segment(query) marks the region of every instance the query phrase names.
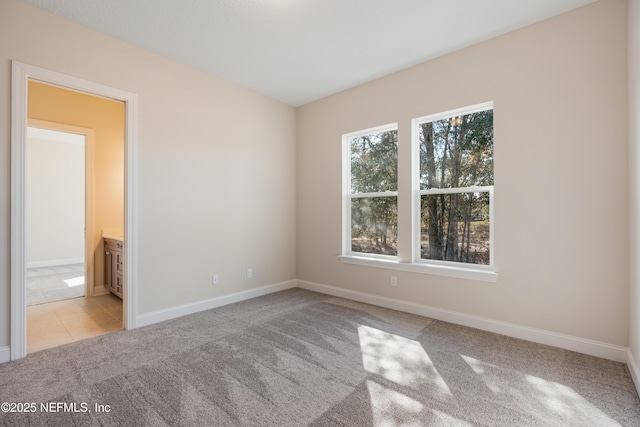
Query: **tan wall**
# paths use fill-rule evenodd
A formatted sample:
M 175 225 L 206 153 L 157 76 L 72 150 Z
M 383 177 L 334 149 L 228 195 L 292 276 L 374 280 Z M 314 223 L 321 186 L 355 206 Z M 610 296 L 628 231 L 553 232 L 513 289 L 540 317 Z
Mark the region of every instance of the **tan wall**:
M 18 60 L 139 94 L 138 232 L 139 240 L 139 310 L 140 314 L 297 277 L 308 280 L 621 345 L 628 345 L 628 195 L 626 79 L 626 1 L 602 1 L 297 109 L 298 144 L 296 149 L 296 109 L 59 18 L 15 0 L 0 0 L 0 113 L 0 219 L 0 347 L 9 345 L 10 127 L 10 59 Z M 496 267 L 501 279 L 494 284 L 398 272 L 398 288 L 390 288 L 385 270 L 340 264 L 340 137 L 343 133 L 391 122 L 399 121 L 400 155 L 407 162 L 411 118 L 489 100 L 495 101 Z M 255 269 L 252 281 L 242 278 L 245 266 Z M 220 273 L 221 285 L 211 286 L 212 273 Z M 298 176 L 296 266 L 296 154 Z M 403 171 L 400 176 L 405 185 L 410 176 Z
M 0 311 L 0 347 L 9 345 L 10 283 L 9 263 L 10 257 L 10 60 L 16 60 L 138 94 L 138 163 L 136 168 L 138 217 L 138 312 L 142 314 L 296 278 L 296 184 L 295 109 L 282 103 L 44 12 L 16 0 L 0 0 L 0 156 Z M 220 275 L 220 283 L 214 287 L 210 281 L 214 272 Z M 244 270 L 253 267 L 253 279 L 244 279 Z
M 28 88 L 28 119 L 35 119 L 93 129 L 94 133 L 93 167 L 94 175 L 93 203 L 94 221 L 93 234 L 94 250 L 94 286 L 101 291 L 104 283 L 104 264 L 103 245 L 101 240 L 102 230 L 124 230 L 124 154 L 125 108 L 124 103 L 60 88 L 30 80 Z
M 628 344 L 628 198 L 626 74 L 626 0 L 615 0 L 599 2 L 301 107 L 298 111 L 298 279 L 349 289 L 624 346 Z M 410 182 L 410 122 L 412 118 L 494 100 L 495 134 L 495 265 L 500 277 L 496 284 L 397 271 L 398 287 L 389 286 L 390 270 L 339 263 L 338 256 L 341 249 L 341 134 L 393 122 L 399 122 L 399 158 L 405 168 L 400 170 L 400 187 L 407 189 Z M 409 220 L 410 198 L 400 195 L 399 217 Z
M 630 160 L 631 171 L 630 175 L 631 191 L 631 215 L 630 220 L 631 252 L 630 311 L 630 335 L 629 346 L 636 362 L 640 363 L 640 0 L 629 0 L 629 68 L 628 72 L 629 82 L 629 122 Z

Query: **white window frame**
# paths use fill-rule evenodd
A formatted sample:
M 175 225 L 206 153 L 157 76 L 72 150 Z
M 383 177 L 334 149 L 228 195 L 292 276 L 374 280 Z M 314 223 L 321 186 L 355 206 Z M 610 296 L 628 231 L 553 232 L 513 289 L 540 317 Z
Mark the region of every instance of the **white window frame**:
M 454 192 L 469 192 L 488 191 L 490 196 L 490 264 L 486 265 L 421 259 L 420 244 L 420 198 L 422 194 L 431 194 L 432 190 L 420 190 L 419 177 L 419 169 L 420 165 L 419 152 L 418 124 L 450 117 L 455 115 L 465 114 L 494 109 L 493 101 L 417 118 L 411 120 L 411 188 L 411 223 L 407 226 L 411 228 L 411 237 L 410 253 L 404 253 L 409 247 L 400 241 L 404 234 L 399 233 L 398 250 L 397 256 L 384 255 L 355 252 L 351 251 L 351 201 L 353 197 L 395 196 L 398 202 L 399 220 L 398 227 L 400 231 L 405 225 L 401 224 L 400 214 L 401 208 L 397 190 L 403 191 L 398 182 L 396 191 L 392 192 L 351 194 L 351 152 L 350 139 L 368 134 L 393 130 L 398 131 L 398 177 L 402 176 L 402 169 L 408 165 L 401 163 L 400 153 L 403 142 L 397 122 L 342 135 L 342 249 L 339 257 L 340 263 L 393 270 L 486 282 L 497 282 L 499 275 L 494 270 L 494 207 L 493 186 L 483 187 L 467 187 L 443 190 Z
M 412 233 L 413 263 L 436 268 L 441 267 L 468 270 L 494 272 L 494 186 L 477 186 L 420 190 L 420 144 L 418 126 L 422 124 L 450 118 L 454 116 L 465 115 L 494 109 L 493 101 L 452 110 L 413 119 L 411 123 L 412 128 Z M 488 265 L 465 263 L 448 261 L 423 259 L 421 255 L 421 196 L 426 195 L 463 193 L 475 193 L 478 192 L 489 192 L 489 224 L 490 228 L 489 237 L 490 241 L 489 250 L 489 256 L 490 260 Z
M 396 183 L 396 191 L 392 191 L 365 193 L 351 193 L 351 139 L 372 134 L 399 130 L 397 122 L 388 124 L 354 132 L 342 135 L 343 180 L 342 181 L 343 185 L 342 192 L 343 196 L 342 211 L 342 256 L 358 258 L 363 258 L 384 261 L 397 261 L 398 256 L 357 252 L 352 251 L 351 206 L 352 200 L 356 198 L 395 197 L 398 199 L 398 183 Z

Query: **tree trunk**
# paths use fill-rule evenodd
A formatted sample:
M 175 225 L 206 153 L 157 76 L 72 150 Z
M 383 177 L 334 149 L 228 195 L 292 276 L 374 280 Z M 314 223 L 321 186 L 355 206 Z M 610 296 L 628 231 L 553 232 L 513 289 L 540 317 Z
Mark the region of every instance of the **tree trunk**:
M 438 214 L 437 197 L 433 196 L 427 196 L 427 213 L 428 223 L 429 245 L 429 259 L 442 260 L 442 241 L 439 227 Z M 426 154 L 426 160 L 428 187 L 433 188 L 437 187 L 435 157 L 433 137 L 433 127 L 432 123 L 421 124 L 424 138 L 424 143 Z
M 465 257 L 466 262 L 471 262 L 470 251 L 470 244 L 471 224 L 473 209 L 473 199 L 474 195 L 471 193 L 470 197 L 467 214 L 465 219 L 466 231 L 467 234 L 466 239 L 466 259 Z
M 457 213 L 458 207 L 458 198 L 459 194 L 450 194 L 449 197 L 448 224 L 445 251 L 445 260 L 452 261 L 457 261 L 458 251 L 458 231 L 457 233 L 458 223 Z
M 447 234 L 445 252 L 445 260 L 454 261 L 460 261 L 460 251 L 458 247 L 458 224 L 459 220 L 458 209 L 458 204 L 459 194 L 451 194 L 450 197 Z M 462 151 L 461 146 L 464 140 L 466 131 L 466 118 L 464 115 L 462 124 L 453 126 L 453 134 L 454 142 L 451 146 L 450 150 L 451 164 L 451 187 L 455 188 L 459 186 L 461 171 L 461 163 Z

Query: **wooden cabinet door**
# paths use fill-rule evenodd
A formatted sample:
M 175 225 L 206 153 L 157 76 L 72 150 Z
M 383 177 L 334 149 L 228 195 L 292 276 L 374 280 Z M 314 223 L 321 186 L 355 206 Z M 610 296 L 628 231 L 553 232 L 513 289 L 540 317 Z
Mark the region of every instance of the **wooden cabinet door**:
M 105 285 L 109 290 L 111 292 L 122 298 L 123 297 L 124 277 L 124 265 L 123 242 L 118 240 L 108 239 L 104 239 L 105 251 Z
M 104 261 L 105 279 L 104 286 L 111 290 L 113 281 L 113 271 L 112 262 L 114 257 L 112 252 L 110 248 L 106 248 L 105 251 L 105 263 Z

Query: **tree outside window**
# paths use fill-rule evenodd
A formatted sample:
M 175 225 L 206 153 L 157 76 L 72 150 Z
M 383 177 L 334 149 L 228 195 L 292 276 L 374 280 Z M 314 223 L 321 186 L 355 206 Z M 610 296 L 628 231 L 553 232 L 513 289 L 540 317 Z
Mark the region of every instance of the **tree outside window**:
M 491 106 L 484 106 L 479 110 L 468 112 L 461 111 L 450 116 L 414 120 L 417 130 L 419 161 L 418 191 L 420 199 L 420 238 L 419 259 L 483 265 L 492 265 L 491 252 L 491 220 L 493 188 L 493 164 L 494 160 L 493 111 Z
M 411 265 L 404 262 L 392 267 L 398 269 L 434 271 L 444 265 L 449 272 L 454 268 L 470 271 L 489 270 L 493 267 L 493 216 L 494 154 L 493 103 L 486 103 L 411 120 L 413 131 L 413 153 L 411 162 L 398 163 L 398 138 L 397 123 L 343 135 L 343 256 L 368 262 L 381 258 L 394 262 L 411 259 Z M 413 208 L 411 223 L 398 223 L 398 168 L 413 169 L 414 178 L 406 194 L 412 193 L 412 199 L 404 199 L 408 209 L 410 200 Z M 406 231 L 413 230 L 413 246 L 407 242 L 398 246 L 399 226 Z M 402 232 L 401 237 L 411 234 Z
M 397 256 L 397 231 L 398 226 L 397 209 L 397 129 L 388 127 L 370 130 L 345 136 L 345 141 L 348 152 L 349 165 L 348 201 L 350 219 L 349 248 L 350 252 L 379 255 Z

